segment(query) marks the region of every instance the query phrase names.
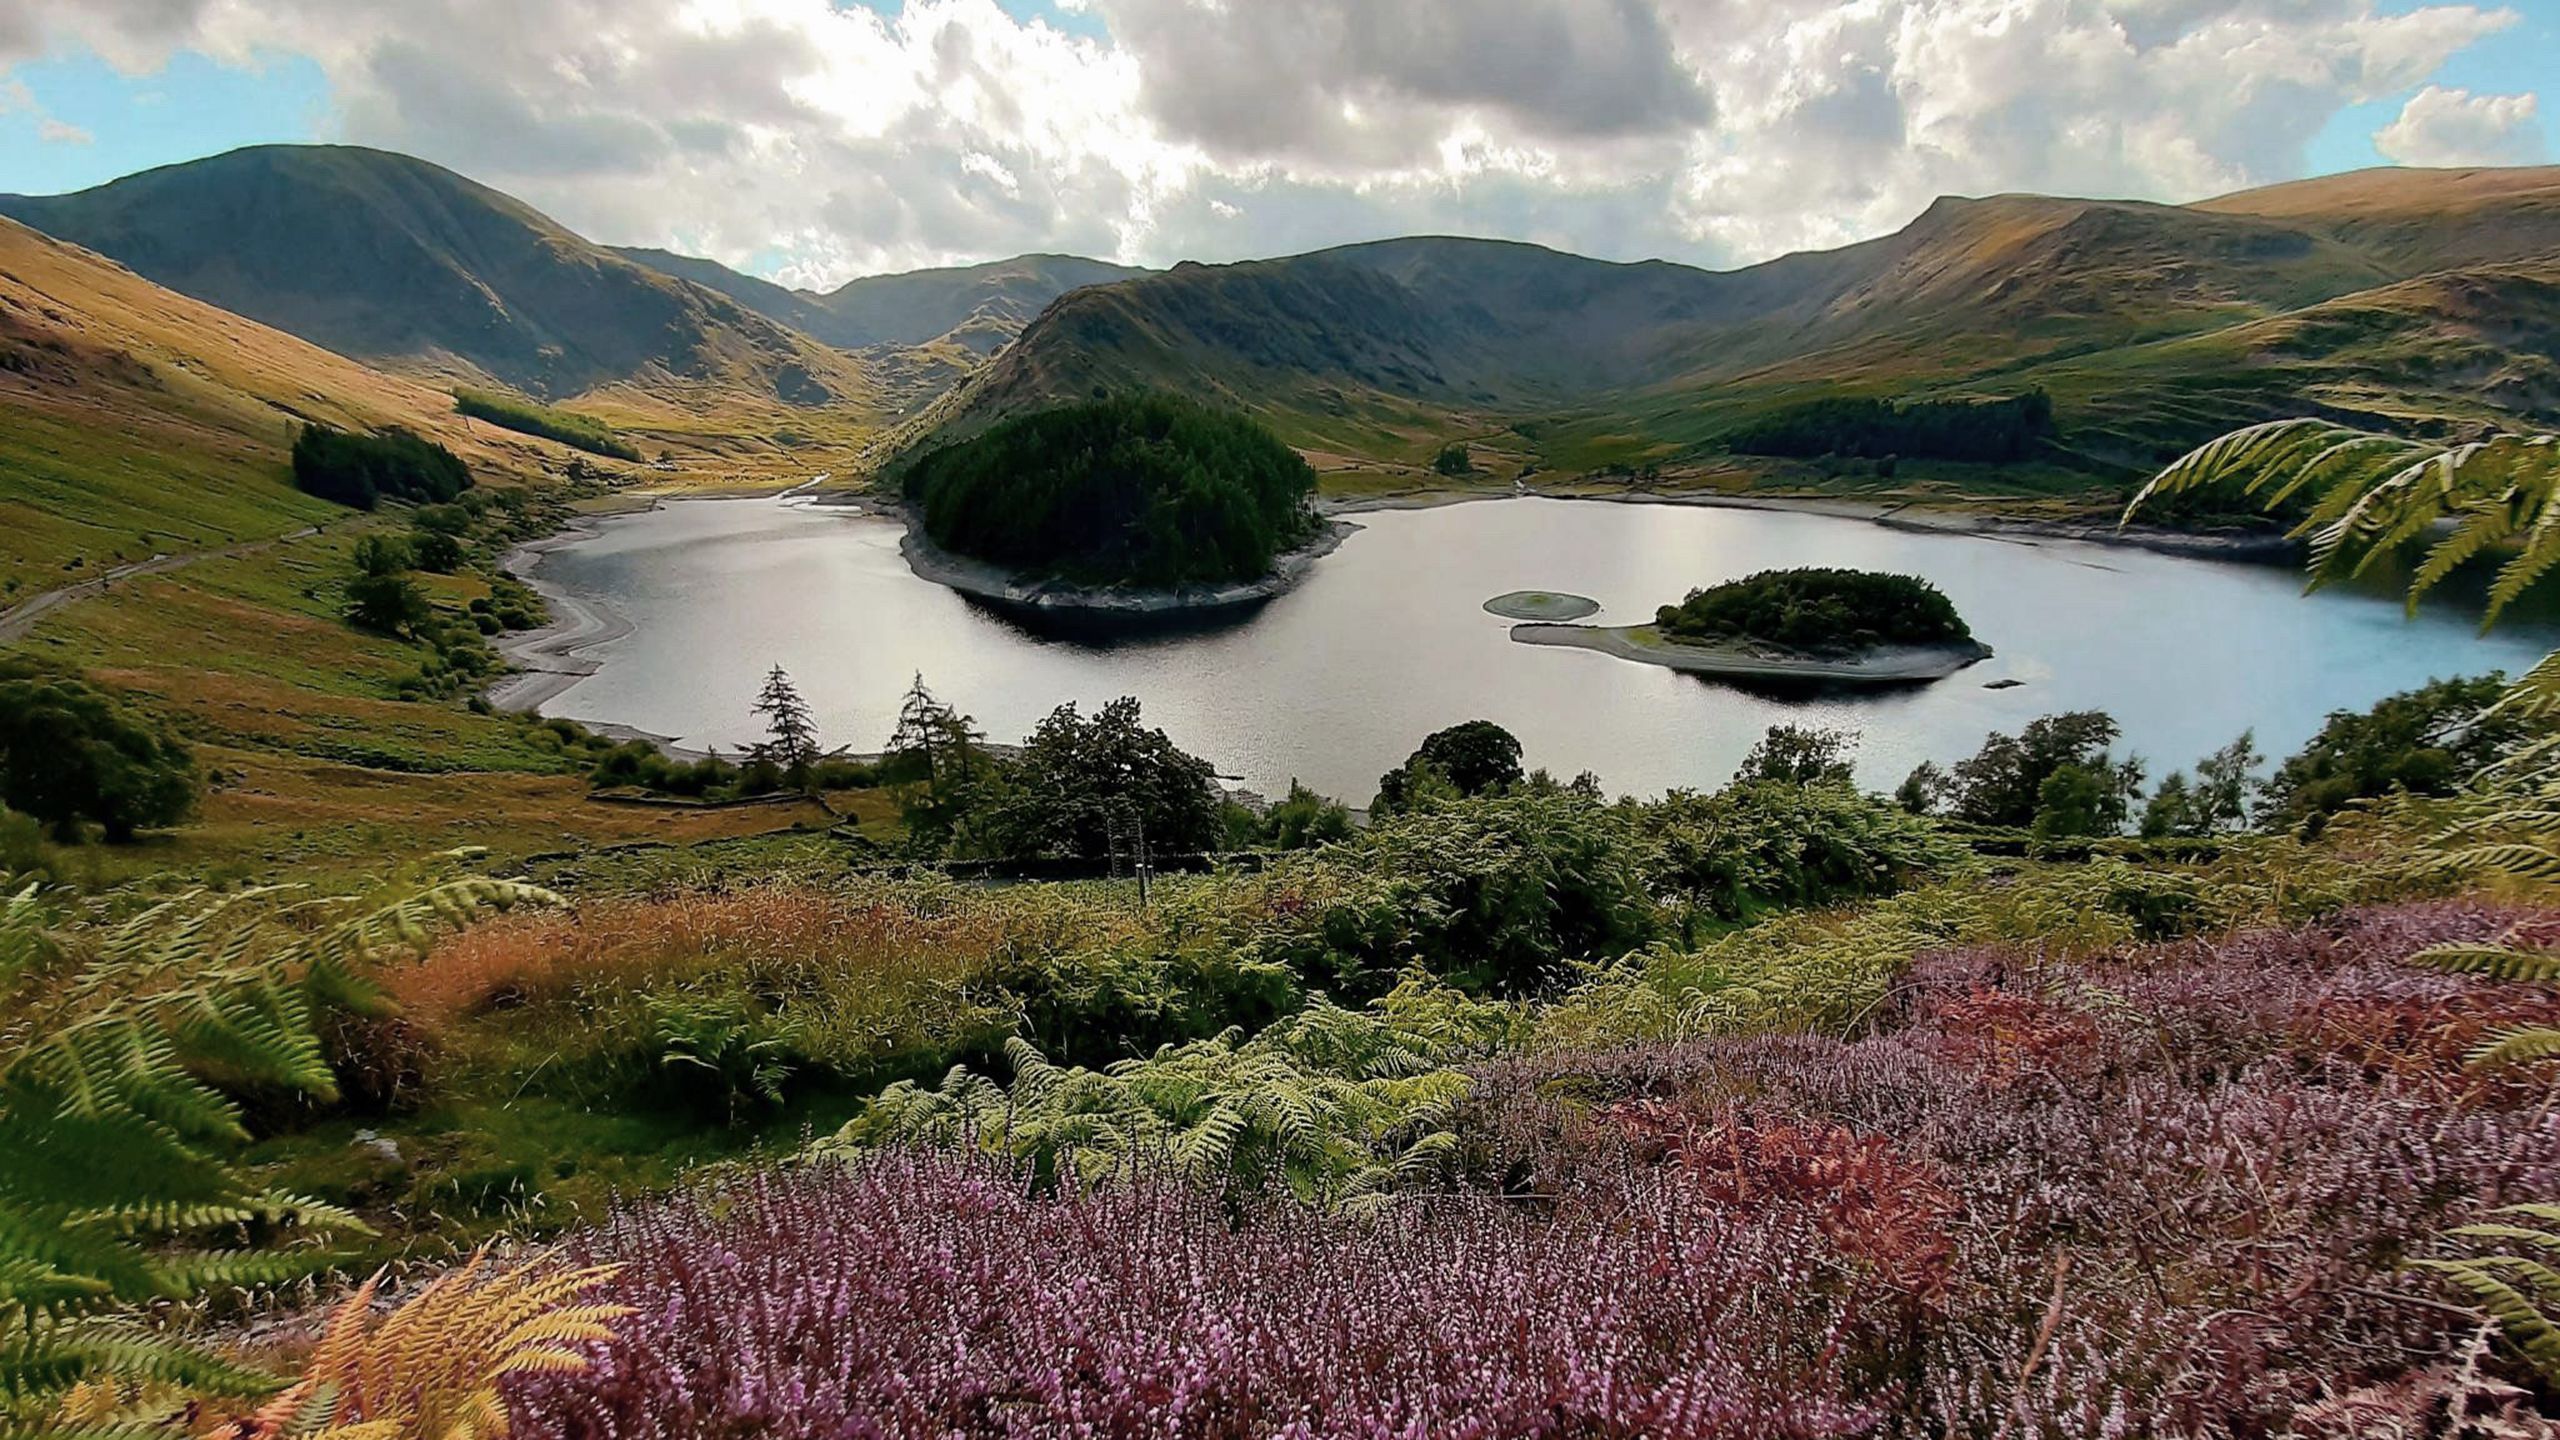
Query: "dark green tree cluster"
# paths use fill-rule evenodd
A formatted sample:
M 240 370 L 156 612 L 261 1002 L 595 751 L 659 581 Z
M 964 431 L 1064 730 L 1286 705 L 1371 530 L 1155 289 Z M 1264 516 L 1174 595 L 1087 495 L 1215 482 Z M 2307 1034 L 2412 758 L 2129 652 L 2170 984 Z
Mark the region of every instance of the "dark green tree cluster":
M 164 725 L 78 675 L 24 657 L 0 657 L 0 803 L 47 826 L 58 841 L 77 842 L 87 825 L 98 825 L 109 842 L 127 842 L 142 828 L 176 823 L 192 811 L 201 783 L 190 751 Z
M 1179 749 L 1160 728 L 1144 727 L 1138 700 L 1121 696 L 1086 718 L 1072 702 L 1058 707 L 1031 732 L 1019 756 L 1004 766 L 1003 791 L 984 833 L 999 854 L 1024 858 L 1135 856 L 1141 844 L 1154 855 L 1202 853 L 1216 849 L 1224 833 L 1214 769 L 1208 762 Z
M 1972 632 L 1943 593 L 1918 577 L 1838 568 L 1803 568 L 1765 572 L 1692 593 L 1680 604 L 1660 607 L 1656 618 L 1659 629 L 1672 639 L 1695 642 L 1747 641 L 1813 654 L 1840 654 L 1886 645 L 1917 645 L 1964 641 Z
M 1414 809 L 1425 797 L 1473 797 L 1505 791 L 1523 780 L 1522 744 L 1504 728 L 1488 720 L 1471 720 L 1433 733 L 1397 768 L 1381 776 L 1379 793 L 1372 804 L 1373 813 L 1388 814 Z
M 1897 795 L 1907 806 L 1925 813 L 1942 808 L 1955 818 L 1979 825 L 2032 830 L 2043 839 L 2119 834 L 2141 789 L 2142 771 L 2138 760 L 2114 760 L 2109 750 L 2121 734 L 2116 720 L 2100 711 L 2051 715 L 2032 722 L 2017 736 L 1994 733 L 1975 756 L 1958 763 L 1950 773 L 1926 763 L 1907 780 Z
M 2266 784 L 2264 820 L 2273 827 L 2316 831 L 2352 801 L 2400 792 L 2422 795 L 2447 795 L 2468 778 L 2543 733 L 2522 708 L 2492 709 L 2508 687 L 2503 674 L 2440 681 L 2386 698 L 2365 712 L 2335 711 L 2305 748 L 2283 764 Z
M 1725 437 L 1734 453 L 1801 458 L 1840 456 L 1876 459 L 1895 457 L 1986 463 L 2011 463 L 2034 456 L 2056 432 L 2051 401 L 2042 390 L 1996 400 L 1919 400 L 1898 403 L 1874 398 L 1833 397 L 1804 403 L 1746 425 Z
M 307 493 L 369 511 L 384 497 L 427 504 L 454 501 L 473 485 L 469 470 L 450 450 L 406 430 L 392 429 L 376 434 L 355 434 L 312 423 L 300 429 L 291 452 L 296 485 Z
M 1474 473 L 1476 469 L 1468 447 L 1464 442 L 1453 442 L 1443 447 L 1435 458 L 1433 466 L 1435 473 L 1445 477 L 1458 477 Z
M 907 471 L 904 490 L 932 541 L 954 552 L 1016 570 L 1088 583 L 1158 586 L 1250 580 L 1268 574 L 1278 556 L 1310 539 L 1318 523 L 1310 506 L 1314 474 L 1298 455 L 1252 419 L 1167 395 L 1139 395 L 1053 409 L 1003 422 L 979 436 L 924 454 Z
M 1851 783 L 1858 737 L 1855 731 L 1781 724 L 1770 726 L 1742 762 L 1734 778 L 1735 784 L 1775 783 L 1801 785 Z
M 603 457 L 635 462 L 643 458 L 638 448 L 620 438 L 602 421 L 494 392 L 467 388 L 454 391 L 458 412 L 518 432 L 552 440 Z

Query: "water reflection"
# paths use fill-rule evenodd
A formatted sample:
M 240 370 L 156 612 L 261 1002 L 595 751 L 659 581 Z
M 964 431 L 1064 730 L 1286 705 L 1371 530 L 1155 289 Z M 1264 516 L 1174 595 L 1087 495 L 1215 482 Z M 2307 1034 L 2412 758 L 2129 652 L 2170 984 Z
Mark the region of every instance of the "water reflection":
M 2309 736 L 2325 715 L 2437 677 L 2531 664 L 2560 631 L 2547 611 L 2480 639 L 2470 599 L 2452 595 L 2408 621 L 2388 593 L 2301 597 L 2298 575 L 2103 547 L 1919 534 L 1824 515 L 1516 499 L 1371 516 L 1304 584 L 1247 617 L 1141 634 L 1058 633 L 915 579 L 899 557 L 895 524 L 775 501 L 692 501 L 610 524 L 596 540 L 552 554 L 541 574 L 606 602 L 636 622 L 635 633 L 596 652 L 605 668 L 547 708 L 733 748 L 757 738 L 746 706 L 767 666 L 782 663 L 802 683 L 830 739 L 872 748 L 890 733 L 899 696 L 917 672 L 999 739 L 1018 738 L 1058 703 L 1138 695 L 1151 721 L 1257 789 L 1278 792 L 1293 776 L 1357 802 L 1430 729 L 1481 716 L 1513 729 L 1535 763 L 1565 775 L 1593 769 L 1618 791 L 1719 784 L 1768 723 L 1831 723 L 1861 730 L 1860 780 L 1889 787 L 1921 759 L 1951 760 L 2045 712 L 2092 707 L 2115 713 L 2156 772 L 2183 765 L 2254 726 L 2262 749 L 2283 755 Z M 1481 602 L 1513 589 L 1564 590 L 1600 601 L 1599 623 L 1633 623 L 1692 588 L 1771 567 L 1806 563 L 1910 571 L 1939 583 L 1998 655 L 1944 682 L 1888 691 L 1748 689 L 1578 651 L 1517 646 Z

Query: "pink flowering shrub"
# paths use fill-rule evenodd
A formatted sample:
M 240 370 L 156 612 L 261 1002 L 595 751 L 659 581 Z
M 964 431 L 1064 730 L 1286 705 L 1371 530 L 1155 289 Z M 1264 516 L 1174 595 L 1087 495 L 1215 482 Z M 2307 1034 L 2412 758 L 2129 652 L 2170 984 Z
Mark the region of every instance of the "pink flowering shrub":
M 1285 1203 L 1233 1216 L 1200 1189 L 1153 1176 L 1086 1195 L 1031 1195 L 1023 1172 L 979 1158 L 911 1151 L 743 1182 L 684 1203 L 625 1214 L 582 1243 L 580 1256 L 624 1266 L 603 1297 L 637 1307 L 590 1372 L 522 1378 L 509 1399 L 517 1437 L 1074 1436 L 1830 1437 L 1868 1433 L 1876 1412 L 1846 1399 L 1822 1308 L 1793 1293 L 1818 1240 L 1797 1226 L 1731 1226 L 1700 1210 L 1678 1186 L 1626 1171 L 1605 1200 L 1540 1216 L 1483 1196 L 1418 1197 L 1369 1221 L 1330 1219 Z
M 1467 1186 L 1407 1194 L 1362 1217 L 1223 1200 L 1149 1174 L 1084 1195 L 1041 1193 L 998 1162 L 919 1151 L 730 1182 L 675 1203 L 629 1210 L 579 1242 L 577 1258 L 624 1265 L 604 1299 L 638 1307 L 590 1373 L 521 1377 L 510 1398 L 522 1437 L 903 1436 L 2173 1436 L 2347 1435 L 2385 1415 L 2421 1416 L 2394 1434 L 2441 1434 L 2447 1406 L 2493 1405 L 2512 1435 L 2549 1433 L 2470 1315 L 2409 1262 L 2439 1230 L 2501 1203 L 2560 1194 L 2560 1131 L 2545 1076 L 2476 1076 L 2458 1058 L 2479 1033 L 2550 1014 L 2548 992 L 2414 970 L 2398 962 L 2422 945 L 2501 934 L 2520 917 L 2489 906 L 2439 902 L 2356 912 L 2314 926 L 2156 945 L 2068 963 L 1997 948 L 1920 957 L 1857 1037 L 1767 1035 L 1594 1053 L 1529 1053 L 1481 1066 L 1455 1119 Z

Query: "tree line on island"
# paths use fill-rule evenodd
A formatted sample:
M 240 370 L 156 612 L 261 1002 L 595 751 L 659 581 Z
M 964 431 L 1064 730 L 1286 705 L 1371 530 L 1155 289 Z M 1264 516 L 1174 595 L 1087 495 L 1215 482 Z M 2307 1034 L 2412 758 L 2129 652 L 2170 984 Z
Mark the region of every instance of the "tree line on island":
M 1315 537 L 1314 473 L 1300 456 L 1250 417 L 1169 395 L 1144 393 L 1039 411 L 999 423 L 982 434 L 929 451 L 908 462 L 901 486 L 926 535 L 943 549 L 1020 573 L 1091 584 L 1162 588 L 1255 580 L 1270 573 L 1277 558 Z
M 1839 655 L 1886 646 L 1915 646 L 1962 643 L 1973 638 L 1969 627 L 1942 592 L 1925 580 L 1912 576 L 1838 568 L 1809 567 L 1767 571 L 1690 593 L 1681 603 L 1658 608 L 1655 627 L 1669 640 L 1698 644 L 1743 643 L 1767 645 L 1810 655 Z

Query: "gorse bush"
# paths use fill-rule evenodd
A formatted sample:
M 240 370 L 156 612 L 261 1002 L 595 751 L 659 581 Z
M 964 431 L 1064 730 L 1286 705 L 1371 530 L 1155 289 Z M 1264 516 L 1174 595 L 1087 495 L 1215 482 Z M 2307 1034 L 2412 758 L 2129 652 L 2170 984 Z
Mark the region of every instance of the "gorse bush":
M 1268 573 L 1277 557 L 1314 536 L 1313 473 L 1300 457 L 1252 419 L 1170 396 L 1150 394 L 1063 407 L 1003 421 L 983 434 L 924 454 L 909 465 L 903 487 L 936 545 L 1009 568 L 1097 583 L 1160 586 L 1250 580 Z
M 1889 645 L 1923 645 L 1967 641 L 1972 634 L 1949 600 L 1928 581 L 1909 576 L 1833 568 L 1803 568 L 1765 572 L 1690 593 L 1680 604 L 1660 607 L 1655 622 L 1665 636 L 1682 641 L 1758 643 L 1811 654 L 1833 654 Z
M 472 477 L 462 461 L 443 446 L 401 429 L 368 435 L 348 433 L 317 424 L 305 426 L 298 432 L 291 453 L 296 485 L 305 492 L 360 509 L 372 510 L 383 497 L 426 504 L 454 501 L 473 485 Z
M 637 447 L 619 438 L 608 424 L 592 418 L 491 391 L 461 388 L 454 391 L 458 413 L 484 420 L 510 430 L 549 439 L 604 457 L 637 463 L 643 457 Z

